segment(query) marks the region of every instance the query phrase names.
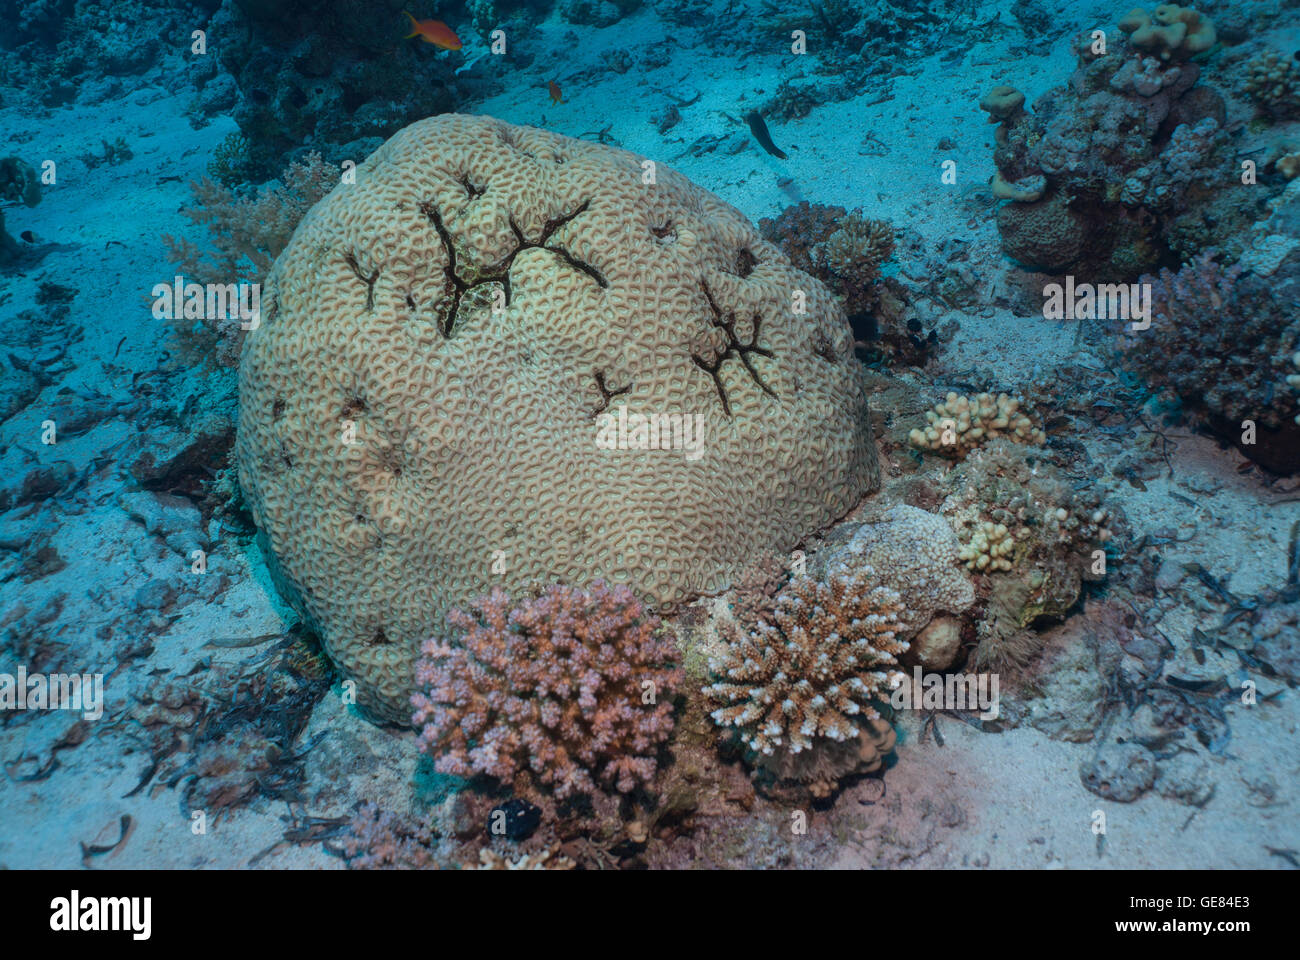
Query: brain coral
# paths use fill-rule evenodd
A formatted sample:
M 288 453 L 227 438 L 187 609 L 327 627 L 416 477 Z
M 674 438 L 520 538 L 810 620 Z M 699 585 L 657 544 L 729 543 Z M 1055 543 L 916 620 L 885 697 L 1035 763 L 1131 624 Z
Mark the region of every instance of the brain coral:
M 655 605 L 727 588 L 730 578 L 763 552 L 784 552 L 845 511 L 880 482 L 863 381 L 844 314 L 826 287 L 796 268 L 736 210 L 673 171 L 627 152 L 481 117 L 446 115 L 415 123 L 392 138 L 309 212 L 266 280 L 260 328 L 246 337 L 240 372 L 241 414 L 237 445 L 240 480 L 282 589 L 320 634 L 330 655 L 357 685 L 358 704 L 382 718 L 406 721 L 416 647 L 441 626 L 442 613 L 497 585 L 515 593 L 541 583 L 587 584 L 599 577 L 627 584 Z

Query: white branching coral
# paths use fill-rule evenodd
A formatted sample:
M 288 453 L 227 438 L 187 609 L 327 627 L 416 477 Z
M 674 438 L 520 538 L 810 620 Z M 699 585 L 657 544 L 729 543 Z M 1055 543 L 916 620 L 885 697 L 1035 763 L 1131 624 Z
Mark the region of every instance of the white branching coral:
M 1020 410 L 1022 401 L 1004 393 L 996 396 L 983 392 L 972 399 L 949 391 L 945 400 L 926 412 L 927 427 L 910 431 L 909 441 L 915 448 L 932 450 L 960 459 L 972 449 L 995 437 L 1005 437 L 1018 443 L 1040 445 L 1046 441 L 1045 433 Z
M 803 576 L 792 581 L 776 596 L 772 612 L 751 624 L 723 624 L 724 645 L 710 658 L 710 668 L 721 678 L 702 692 L 721 705 L 710 715 L 719 726 L 736 728 L 743 742 L 761 758 L 806 752 L 820 741 L 842 743 L 856 739 L 880 717 L 871 701 L 884 698 L 905 679 L 896 659 L 909 645 L 897 637 L 900 600 L 896 592 L 874 583 L 874 573 L 869 569 L 837 575 L 824 582 Z

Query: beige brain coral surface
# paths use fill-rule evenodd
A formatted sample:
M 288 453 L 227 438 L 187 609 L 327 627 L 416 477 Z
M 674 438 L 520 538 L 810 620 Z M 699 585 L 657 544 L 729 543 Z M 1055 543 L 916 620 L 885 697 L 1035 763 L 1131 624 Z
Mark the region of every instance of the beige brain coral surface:
M 413 660 L 420 641 L 444 628 L 444 613 L 497 585 L 516 592 L 554 581 L 582 585 L 600 577 L 625 584 L 659 606 L 718 591 L 762 552 L 783 552 L 845 512 L 880 483 L 863 378 L 845 316 L 826 287 L 794 268 L 736 209 L 671 170 L 624 151 L 481 117 L 446 115 L 418 122 L 398 133 L 309 212 L 267 278 L 260 327 L 247 336 L 240 368 L 239 476 L 280 587 L 316 630 L 365 709 L 384 719 L 409 723 Z

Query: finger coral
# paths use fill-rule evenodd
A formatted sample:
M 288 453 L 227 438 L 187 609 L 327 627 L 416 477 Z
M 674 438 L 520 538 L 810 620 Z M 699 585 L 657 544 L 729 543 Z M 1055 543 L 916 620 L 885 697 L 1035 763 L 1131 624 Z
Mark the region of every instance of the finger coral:
M 985 571 L 1008 570 L 1012 569 L 1012 564 L 1008 558 L 1014 550 L 1015 542 L 1005 525 L 983 520 L 972 532 L 970 540 L 961 550 L 959 556 L 971 570 Z
M 1004 437 L 1018 443 L 1042 445 L 1047 437 L 1020 408 L 1022 401 L 1004 393 L 996 396 L 986 393 L 976 395 L 973 399 L 950 392 L 945 399 L 925 414 L 928 426 L 911 430 L 908 441 L 916 448 L 932 450 L 959 459 L 984 442 L 999 437 Z
M 880 483 L 863 373 L 843 311 L 825 285 L 798 270 L 735 209 L 662 164 L 611 147 L 480 117 L 445 115 L 416 123 L 390 140 L 308 213 L 262 286 L 262 325 L 246 337 L 240 364 L 240 420 L 236 449 L 240 483 L 286 596 L 313 626 L 370 715 L 406 723 L 415 654 L 446 612 L 498 584 L 515 595 L 537 583 L 588 584 L 599 577 L 627 584 L 658 607 L 725 590 L 734 576 L 765 552 L 784 552 L 843 514 Z
M 1120 30 L 1130 35 L 1132 44 L 1140 49 L 1158 54 L 1163 60 L 1183 59 L 1208 50 L 1213 46 L 1217 38 L 1213 22 L 1193 9 L 1171 4 L 1163 4 L 1156 7 L 1151 16 L 1139 7 L 1132 10 L 1118 25 Z
M 874 572 L 866 568 L 818 581 L 806 576 L 794 579 L 777 595 L 771 615 L 755 622 L 722 624 L 723 641 L 710 657 L 710 668 L 719 679 L 702 691 L 719 706 L 710 714 L 719 727 L 736 729 L 742 742 L 754 753 L 756 763 L 787 779 L 800 779 L 795 769 L 805 762 L 817 764 L 817 752 L 844 745 L 856 766 L 859 752 L 883 731 L 869 722 L 881 718 L 872 701 L 881 701 L 905 679 L 896 659 L 909 645 L 898 638 L 901 603 L 897 593 L 876 583 Z
M 462 776 L 487 774 L 524 792 L 531 781 L 551 789 L 561 799 L 607 787 L 626 793 L 651 782 L 657 767 L 656 754 L 673 729 L 673 694 L 682 682 L 677 647 L 627 587 L 596 582 L 589 591 L 557 585 L 515 607 L 500 588 L 476 601 L 469 612 L 453 609 L 447 620 L 459 633 L 452 646 L 435 638 L 425 642 L 416 670 L 413 725 L 421 729 L 420 743 L 436 758 L 437 771 Z
M 1273 50 L 1265 50 L 1248 63 L 1244 89 L 1268 114 L 1277 117 L 1291 117 L 1300 115 L 1300 65 L 1290 57 L 1286 57 Z

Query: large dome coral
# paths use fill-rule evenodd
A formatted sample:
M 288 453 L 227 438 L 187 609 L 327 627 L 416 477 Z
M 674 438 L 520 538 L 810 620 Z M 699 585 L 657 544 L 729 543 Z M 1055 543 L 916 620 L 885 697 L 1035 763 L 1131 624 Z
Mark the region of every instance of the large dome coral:
M 241 484 L 285 592 L 320 633 L 330 655 L 356 684 L 360 704 L 384 719 L 407 721 L 414 655 L 421 641 L 442 629 L 444 611 L 496 586 L 518 593 L 543 583 L 623 582 L 658 606 L 725 588 L 735 574 L 766 551 L 785 552 L 879 485 L 864 384 L 844 315 L 824 286 L 796 269 L 737 210 L 674 172 L 627 152 L 485 118 L 447 115 L 415 123 L 391 139 L 309 212 L 267 279 L 260 327 L 246 338 L 240 372 L 241 413 L 237 449 Z

